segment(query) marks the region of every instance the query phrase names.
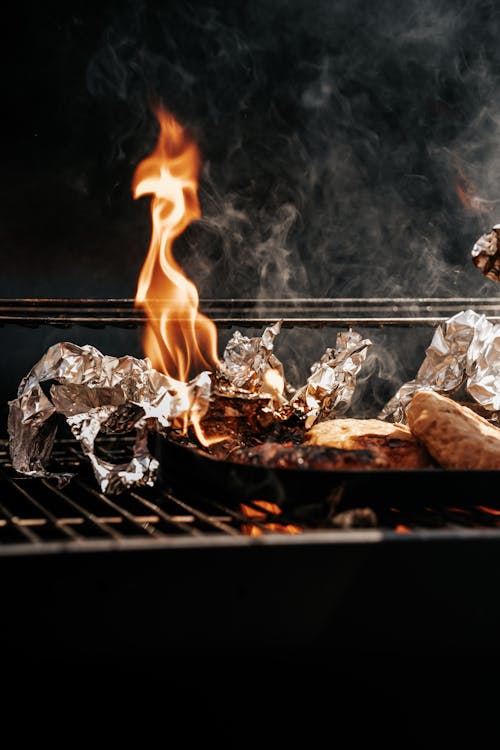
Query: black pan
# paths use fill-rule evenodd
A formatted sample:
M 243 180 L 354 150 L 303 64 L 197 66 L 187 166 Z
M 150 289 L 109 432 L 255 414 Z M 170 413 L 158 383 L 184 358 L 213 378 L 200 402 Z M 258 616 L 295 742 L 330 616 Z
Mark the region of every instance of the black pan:
M 323 470 L 303 468 L 272 468 L 216 459 L 201 450 L 189 447 L 156 435 L 154 443 L 154 452 L 160 463 L 160 481 L 180 491 L 187 491 L 196 496 L 205 496 L 233 506 L 249 500 L 268 500 L 276 503 L 282 508 L 295 508 L 325 502 L 335 495 L 345 507 L 369 506 L 377 510 L 393 504 L 400 508 L 425 506 L 480 505 L 500 508 L 500 471 L 487 470 L 455 470 L 436 468 L 423 469 Z

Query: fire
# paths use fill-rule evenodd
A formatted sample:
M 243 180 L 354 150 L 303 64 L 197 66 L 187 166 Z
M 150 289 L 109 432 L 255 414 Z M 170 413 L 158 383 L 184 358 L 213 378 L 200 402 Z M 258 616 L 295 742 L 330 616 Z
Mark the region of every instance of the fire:
M 197 146 L 171 114 L 160 108 L 156 114 L 161 127 L 155 150 L 138 165 L 133 180 L 133 193 L 135 198 L 151 195 L 152 236 L 147 256 L 140 273 L 135 302 L 146 310 L 147 322 L 143 343 L 145 353 L 155 368 L 182 382 L 186 382 L 191 374 L 207 369 L 211 370 L 218 364 L 216 327 L 214 323 L 199 312 L 199 297 L 195 285 L 186 276 L 174 257 L 173 244 L 191 222 L 201 216 L 197 194 L 200 157 Z
M 268 393 L 276 399 L 279 400 L 283 394 L 285 383 L 284 379 L 277 369 L 271 368 L 265 372 L 263 379 L 263 384 L 261 390 L 263 392 Z
M 265 530 L 273 532 L 278 532 L 290 534 L 298 534 L 302 531 L 300 527 L 290 524 L 268 523 L 264 522 L 269 514 L 276 515 L 280 515 L 282 511 L 277 504 L 261 500 L 255 500 L 252 505 L 262 509 L 258 510 L 257 508 L 243 504 L 240 505 L 242 511 L 247 517 L 257 519 L 263 522 L 263 527 L 252 524 L 245 525 L 241 528 L 243 533 L 251 536 L 259 536 L 265 533 Z

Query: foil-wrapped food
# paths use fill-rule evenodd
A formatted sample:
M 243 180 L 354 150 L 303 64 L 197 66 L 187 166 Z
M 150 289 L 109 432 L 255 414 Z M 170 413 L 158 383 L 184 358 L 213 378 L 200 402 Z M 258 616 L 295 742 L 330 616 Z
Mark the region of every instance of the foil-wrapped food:
M 381 419 L 402 423 L 406 423 L 406 410 L 416 392 L 429 390 L 453 396 L 462 390 L 465 397 L 493 422 L 497 421 L 500 404 L 500 325 L 491 323 L 486 317 L 471 310 L 464 310 L 437 327 L 426 351 L 424 359 L 414 379 L 402 384 L 397 391 L 380 412 Z
M 483 274 L 486 277 L 496 282 L 500 282 L 500 250 L 499 246 L 500 230 L 500 224 L 495 224 L 489 233 L 484 234 L 475 242 L 471 251 L 471 257 L 474 264 Z
M 10 452 L 14 469 L 28 476 L 48 477 L 65 484 L 72 475 L 50 468 L 51 453 L 60 420 L 64 419 L 89 461 L 102 492 L 118 493 L 134 485 L 152 485 L 156 479 L 158 463 L 148 449 L 148 436 L 153 430 L 165 436 L 172 432 L 183 433 L 211 414 L 211 423 L 217 427 L 217 416 L 225 421 L 244 416 L 246 424 L 263 428 L 293 419 L 308 427 L 315 422 L 342 413 L 349 407 L 356 385 L 356 377 L 372 342 L 353 331 L 338 333 L 335 349 L 330 347 L 316 364 L 311 367 L 311 374 L 304 385 L 296 389 L 286 382 L 283 365 L 274 354 L 274 341 L 281 327 L 280 321 L 265 329 L 261 337 L 248 338 L 237 331 L 228 343 L 218 370 L 212 373 L 205 371 L 187 383 L 182 383 L 153 369 L 148 359 L 108 356 L 90 345 L 80 346 L 65 341 L 50 347 L 19 384 L 17 398 L 9 402 L 8 430 Z M 95 443 L 99 434 L 121 434 L 135 432 L 133 456 L 127 464 L 114 464 L 98 455 Z
M 194 413 L 203 415 L 208 407 L 210 380 L 205 372 L 180 389 L 178 382 L 151 368 L 149 361 L 127 356 L 117 358 L 103 354 L 93 346 L 87 345 L 81 347 L 69 342 L 52 345 L 20 383 L 17 398 L 9 402 L 8 428 L 10 452 L 13 466 L 18 472 L 31 476 L 54 478 L 64 484 L 72 475 L 46 470 L 58 427 L 57 415 L 63 416 L 91 464 L 103 492 L 116 493 L 132 485 L 153 484 L 158 463 L 150 454 L 147 445 L 147 435 L 153 424 L 159 429 L 166 429 L 180 419 L 190 419 Z M 99 433 L 124 433 L 135 430 L 136 436 L 132 459 L 126 464 L 115 465 L 96 455 L 95 440 Z M 51 383 L 46 394 L 42 384 Z

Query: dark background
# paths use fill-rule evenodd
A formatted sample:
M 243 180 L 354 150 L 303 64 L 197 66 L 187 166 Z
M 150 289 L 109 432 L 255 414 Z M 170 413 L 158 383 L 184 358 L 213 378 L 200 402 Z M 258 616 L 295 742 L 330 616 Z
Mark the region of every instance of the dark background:
M 203 216 L 177 243 L 176 253 L 187 274 L 197 282 L 201 296 L 337 296 L 498 295 L 497 285 L 484 279 L 470 261 L 470 245 L 500 218 L 499 147 L 500 14 L 494 1 L 466 2 L 446 0 L 395 2 L 268 0 L 229 3 L 218 0 L 186 2 L 103 2 L 99 5 L 58 1 L 22 4 L 19 19 L 4 25 L 2 47 L 3 174 L 0 202 L 2 265 L 0 296 L 135 296 L 136 281 L 150 241 L 149 198 L 133 200 L 130 183 L 136 166 L 153 148 L 158 130 L 151 106 L 160 101 L 196 136 L 203 162 L 199 193 Z M 465 207 L 458 198 L 457 187 L 468 196 Z

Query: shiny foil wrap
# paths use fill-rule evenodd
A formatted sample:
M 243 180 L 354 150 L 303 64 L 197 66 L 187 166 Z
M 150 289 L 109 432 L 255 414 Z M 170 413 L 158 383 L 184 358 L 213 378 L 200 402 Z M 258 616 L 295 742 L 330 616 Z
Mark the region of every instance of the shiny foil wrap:
M 337 334 L 335 349 L 328 348 L 320 360 L 311 366 L 311 374 L 304 385 L 296 389 L 286 382 L 283 365 L 273 353 L 274 344 L 281 327 L 281 321 L 264 330 L 262 337 L 248 338 L 237 331 L 227 345 L 220 370 L 221 376 L 214 386 L 214 393 L 227 396 L 236 396 L 241 399 L 254 400 L 256 409 L 272 415 L 273 419 L 284 420 L 293 415 L 300 417 L 308 428 L 316 421 L 329 418 L 345 412 L 350 405 L 355 388 L 357 375 L 366 357 L 368 347 L 372 345 L 372 341 L 351 330 Z M 282 390 L 278 393 L 272 386 L 272 382 L 267 377 L 271 369 L 277 372 L 282 380 Z
M 498 421 L 496 413 L 500 408 L 500 325 L 492 324 L 486 317 L 471 310 L 465 310 L 454 316 L 436 329 L 423 361 L 414 379 L 402 385 L 381 411 L 380 418 L 395 422 L 406 422 L 406 408 L 417 391 L 430 389 L 451 396 L 464 387 L 466 393 L 490 415 L 492 421 Z
M 58 425 L 57 415 L 62 415 L 90 461 L 101 490 L 107 493 L 117 493 L 133 485 L 150 485 L 154 483 L 158 462 L 150 454 L 146 443 L 149 429 L 165 430 L 180 420 L 189 423 L 193 416 L 203 416 L 208 408 L 211 384 L 209 373 L 202 373 L 188 384 L 182 384 L 151 368 L 150 362 L 129 356 L 117 358 L 103 354 L 91 345 L 80 346 L 66 342 L 51 347 L 20 383 L 17 398 L 9 403 L 8 427 L 10 452 L 14 469 L 29 476 L 52 477 L 64 484 L 72 475 L 46 471 Z M 94 445 L 98 434 L 125 433 L 135 431 L 134 455 L 127 464 L 113 464 L 96 455 Z M 40 384 L 51 381 L 46 394 Z
M 203 372 L 188 383 L 181 383 L 153 369 L 149 361 L 127 356 L 117 358 L 103 354 L 91 345 L 80 346 L 66 342 L 52 346 L 19 384 L 17 398 L 9 402 L 8 430 L 10 452 L 14 470 L 30 476 L 55 478 L 61 485 L 71 478 L 71 474 L 53 472 L 48 469 L 52 448 L 60 420 L 64 419 L 90 462 L 101 490 L 109 494 L 118 493 L 134 485 L 153 485 L 159 463 L 148 451 L 148 435 L 152 430 L 167 435 L 170 429 L 186 431 L 189 426 L 200 422 L 210 409 L 222 411 L 225 416 L 240 416 L 264 426 L 275 420 L 285 420 L 294 415 L 304 420 L 306 426 L 345 411 L 351 402 L 358 372 L 365 358 L 370 341 L 351 331 L 338 334 L 335 349 L 327 349 L 320 361 L 314 364 L 306 384 L 297 390 L 286 383 L 283 366 L 273 352 L 275 339 L 282 327 L 279 321 L 266 329 L 260 337 L 249 338 L 236 331 L 226 347 L 221 364 L 215 373 Z M 97 455 L 95 443 L 99 434 L 124 434 L 135 433 L 133 456 L 127 464 L 114 464 Z
M 482 272 L 484 276 L 496 282 L 500 282 L 500 250 L 499 246 L 500 230 L 500 223 L 492 228 L 491 232 L 484 234 L 477 240 L 472 249 L 471 254 L 472 260 L 475 266 Z
M 292 399 L 292 406 L 295 411 L 304 415 L 306 429 L 310 428 L 315 422 L 333 418 L 346 412 L 351 403 L 356 385 L 357 374 L 366 358 L 368 348 L 373 343 L 368 339 L 363 339 L 360 334 L 350 330 L 337 334 L 336 345 L 335 349 L 328 348 L 320 360 L 312 365 L 311 373 L 305 385 L 298 389 Z

